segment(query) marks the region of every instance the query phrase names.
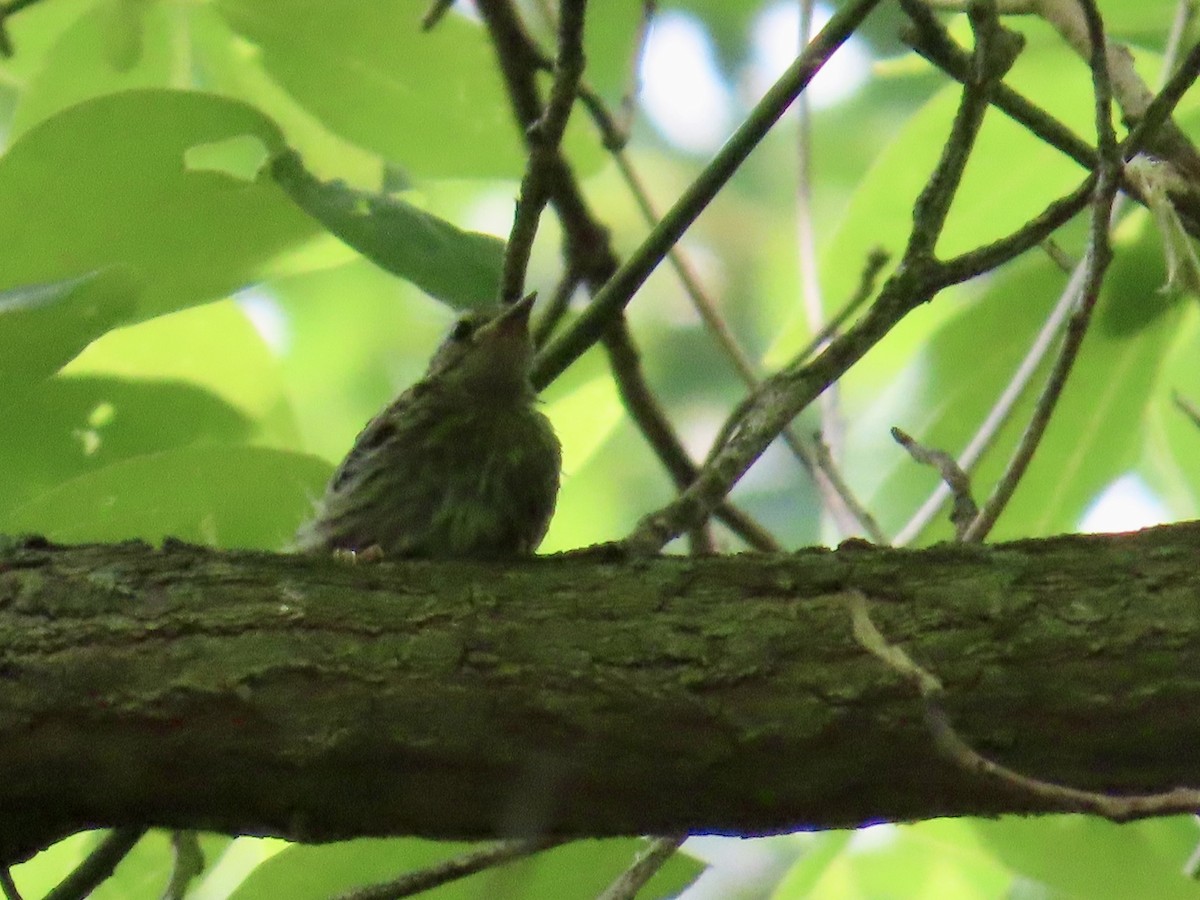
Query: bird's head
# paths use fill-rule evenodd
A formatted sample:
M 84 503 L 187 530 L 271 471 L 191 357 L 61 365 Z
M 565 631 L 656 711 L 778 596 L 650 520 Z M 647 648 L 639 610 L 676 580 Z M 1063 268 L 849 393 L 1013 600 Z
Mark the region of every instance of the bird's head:
M 529 332 L 529 316 L 537 294 L 530 295 L 496 313 L 469 313 L 458 320 L 431 360 L 426 378 L 438 381 L 447 389 L 498 400 L 521 399 L 533 395 L 529 377 L 533 354 L 533 347 Z

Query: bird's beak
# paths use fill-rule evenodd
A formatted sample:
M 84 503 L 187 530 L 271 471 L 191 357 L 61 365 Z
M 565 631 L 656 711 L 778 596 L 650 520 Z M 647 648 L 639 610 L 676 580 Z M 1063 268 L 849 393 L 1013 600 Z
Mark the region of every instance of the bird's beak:
M 536 292 L 531 292 L 520 300 L 512 304 L 502 312 L 496 323 L 499 329 L 508 332 L 514 329 L 527 330 L 531 312 L 537 296 Z

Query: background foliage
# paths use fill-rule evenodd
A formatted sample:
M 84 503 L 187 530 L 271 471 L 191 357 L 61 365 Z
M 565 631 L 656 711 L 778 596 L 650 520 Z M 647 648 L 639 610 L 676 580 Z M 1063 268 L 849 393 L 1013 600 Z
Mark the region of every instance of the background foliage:
M 416 376 L 457 310 L 491 298 L 504 235 L 525 154 L 483 29 L 454 14 L 428 35 L 416 27 L 426 4 L 414 0 L 41 0 L 6 23 L 16 52 L 0 69 L 0 409 L 0 533 L 35 531 L 61 541 L 177 538 L 224 547 L 282 548 L 365 420 Z M 784 121 L 683 242 L 741 344 L 765 373 L 812 337 L 799 303 L 803 277 L 815 275 L 830 314 L 851 295 L 871 247 L 901 251 L 915 198 L 943 143 L 959 90 L 898 45 L 899 10 L 884 4 L 856 39 L 868 66 L 856 91 L 812 113 L 812 156 L 819 273 L 802 273 L 796 245 L 796 124 Z M 1117 257 L 1092 331 L 1049 433 L 995 538 L 1077 531 L 1103 497 L 1120 524 L 1196 516 L 1200 434 L 1170 403 L 1173 391 L 1200 401 L 1197 308 L 1165 285 L 1160 239 L 1145 211 L 1129 207 L 1116 229 Z M 1187 817 L 1119 827 L 1078 817 L 1032 821 L 954 821 L 769 839 L 737 854 L 710 840 L 693 851 L 723 861 L 693 896 L 854 897 L 1174 897 L 1200 894 L 1179 872 L 1200 834 Z M 1063 287 L 1063 275 L 1046 256 L 1031 255 L 987 277 L 949 291 L 912 315 L 841 382 L 845 478 L 892 536 L 937 485 L 935 475 L 914 465 L 887 433 L 896 424 L 929 445 L 959 451 L 995 401 Z M 547 552 L 618 537 L 673 493 L 669 480 L 624 413 L 598 350 L 590 352 L 547 390 L 544 401 L 565 445 L 565 479 Z M 192 897 L 316 897 L 448 857 L 456 848 L 400 839 L 313 848 L 204 836 L 207 867 Z M 664 266 L 628 310 L 648 375 L 693 454 L 700 459 L 742 386 Z M 1080 178 L 1075 165 L 999 115 L 989 116 L 939 250 L 951 254 L 1014 229 Z M 726 99 L 727 126 L 713 106 L 699 124 L 726 130 L 755 100 L 756 28 L 785 5 L 749 0 L 661 2 L 660 22 L 691 28 Z M 565 846 L 500 876 L 480 876 L 435 896 L 591 897 L 632 858 L 636 841 L 606 841 Z M 746 476 L 733 496 L 791 546 L 837 540 L 806 475 L 777 447 Z M 1044 25 L 1017 20 L 1029 43 L 1008 81 L 1085 135 L 1092 135 L 1088 70 Z M 633 201 L 585 116 L 573 117 L 565 150 L 621 253 L 646 234 Z M 638 2 L 593 2 L 588 21 L 589 83 L 616 106 L 637 67 Z M 708 155 L 639 117 L 629 151 L 657 203 L 666 206 L 700 169 Z M 1100 5 L 1111 35 L 1136 47 L 1139 69 L 1154 84 L 1175 0 L 1108 0 Z M 95 897 L 158 897 L 171 867 L 166 838 L 146 838 Z M 49 889 L 96 838 L 82 834 L 14 870 L 27 897 Z M 363 205 L 389 227 L 381 253 L 396 278 L 332 236 L 305 209 L 341 220 L 339 234 L 360 248 Z M 1019 434 L 1032 394 L 982 458 L 975 484 L 991 486 Z M 556 229 L 547 222 L 535 253 L 530 285 L 548 292 L 558 272 Z M 698 864 L 679 856 L 648 895 L 674 893 L 698 872 Z M 290 177 L 273 178 L 265 163 L 289 147 L 298 153 Z M 1068 226 L 1059 240 L 1069 254 L 1082 251 L 1083 220 Z M 1197 137 L 1197 100 L 1186 97 L 1176 119 Z M 942 515 L 920 540 L 950 536 Z

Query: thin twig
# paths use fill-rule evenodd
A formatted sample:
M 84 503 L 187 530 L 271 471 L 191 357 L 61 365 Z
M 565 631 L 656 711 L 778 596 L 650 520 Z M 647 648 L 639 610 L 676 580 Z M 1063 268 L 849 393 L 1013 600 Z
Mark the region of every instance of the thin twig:
M 7 865 L 0 868 L 0 888 L 3 892 L 5 900 L 23 900 L 22 896 L 19 891 L 12 877 L 11 870 Z
M 1158 93 L 1153 98 L 1142 116 L 1131 130 L 1123 143 L 1122 152 L 1126 160 L 1132 158 L 1170 117 L 1179 101 L 1200 75 L 1200 44 L 1191 49 L 1177 70 L 1172 73 Z
M 832 54 L 881 0 L 855 0 L 839 10 L 792 65 L 768 91 L 726 143 L 636 250 L 596 295 L 592 303 L 571 328 L 553 341 L 539 354 L 534 366 L 533 381 L 538 386 L 548 383 L 601 338 L 607 325 L 628 302 L 687 229 L 711 202 L 796 97 L 807 85 Z
M 552 170 L 549 201 L 562 224 L 565 237 L 565 269 L 594 292 L 608 281 L 617 268 L 617 261 L 608 238 L 608 231 L 593 216 L 571 169 L 555 147 L 547 166 Z M 476 6 L 489 29 L 518 123 L 527 130 L 542 118 L 543 111 L 535 80 L 544 55 L 525 29 L 510 0 L 477 0 Z M 672 478 L 679 484 L 680 474 L 686 472 L 690 483 L 696 472 L 679 439 L 664 418 L 649 419 L 643 415 L 654 406 L 632 411 L 638 425 Z M 714 513 L 751 546 L 762 549 L 778 548 L 772 536 L 748 516 L 725 504 Z M 650 393 L 644 382 L 633 384 L 634 379 L 642 379 L 640 366 L 613 373 L 618 382 L 625 380 L 627 390 Z
M 449 11 L 456 0 L 433 0 L 430 6 L 423 16 L 421 22 L 422 31 L 430 31 L 440 22 Z
M 1024 44 L 1024 38 L 1001 27 L 993 9 L 984 4 L 974 4 L 969 9 L 969 18 L 975 36 L 976 46 L 964 93 L 951 129 L 951 137 L 943 147 L 942 157 L 931 178 L 916 200 L 913 226 L 905 254 L 906 259 L 932 259 L 968 159 L 973 149 L 991 94 L 1015 61 Z
M 752 400 L 731 419 L 728 442 L 713 455 L 691 487 L 665 507 L 644 517 L 625 542 L 626 550 L 635 555 L 655 554 L 664 544 L 704 518 L 787 425 L 804 408 L 887 334 L 899 320 L 950 283 L 947 278 L 962 271 L 948 272 L 932 255 L 994 88 L 1015 58 L 1020 39 L 986 17 L 986 10 L 975 13 L 971 19 L 979 34 L 976 72 L 965 86 L 945 149 L 914 207 L 914 222 L 903 260 L 894 270 L 871 309 L 811 362 L 797 367 L 788 367 L 766 380 Z M 1047 222 L 1028 223 L 1021 231 L 1026 238 L 1044 239 L 1049 232 L 1040 232 Z
M 962 541 L 966 529 L 978 514 L 978 508 L 972 496 L 970 478 L 953 457 L 944 451 L 926 447 L 897 427 L 892 427 L 891 432 L 892 436 L 910 455 L 916 462 L 931 466 L 937 469 L 946 487 L 954 496 L 954 504 L 950 518 L 955 527 L 956 537 Z
M 1173 402 L 1180 411 L 1198 428 L 1200 428 L 1200 409 L 1184 397 L 1176 390 L 1172 395 Z
M 886 539 L 875 518 L 858 500 L 841 475 L 838 467 L 817 437 L 810 442 L 802 437 L 789 425 L 780 432 L 785 443 L 813 478 L 826 506 L 837 519 L 843 534 L 853 534 L 856 527 L 874 543 L 885 543 Z M 813 353 L 815 349 L 837 333 L 841 326 L 874 293 L 876 276 L 888 260 L 886 252 L 876 247 L 869 254 L 857 289 L 847 303 L 788 365 L 798 365 Z M 710 461 L 726 443 L 744 414 L 757 402 L 762 383 L 756 376 L 753 367 L 739 345 L 735 343 L 736 359 L 745 359 L 745 368 L 738 364 L 737 369 L 750 391 L 734 408 L 712 442 L 706 461 Z
M 1004 390 L 957 460 L 957 464 L 967 473 L 971 472 L 1009 418 L 1013 410 L 1049 352 L 1067 316 L 1076 305 L 1087 267 L 1057 258 L 1061 252 L 1049 241 L 1044 241 L 1041 246 L 1071 277 L 1028 351 Z M 910 543 L 923 531 L 950 495 L 949 489 L 943 484 L 939 485 L 913 516 L 896 534 L 892 544 L 901 546 Z M 1168 94 L 1178 97 L 1180 85 L 1187 74 L 1188 63 L 1176 70 L 1175 63 L 1179 52 L 1182 29 L 1180 22 L 1187 18 L 1181 11 L 1189 6 L 1189 0 L 1181 0 L 1179 13 L 1163 53 L 1163 92 L 1169 82 L 1176 82 Z M 1141 135 L 1132 134 L 1123 142 L 1122 152 L 1136 151 L 1140 147 Z M 1150 105 L 1158 110 L 1155 115 L 1170 114 L 1170 108 L 1159 108 L 1157 99 Z M 932 18 L 923 25 L 936 33 L 940 25 Z M 979 263 L 965 257 L 953 262 L 965 261 L 969 270 Z M 1094 182 L 1090 180 L 1084 185 L 1090 193 Z M 1117 199 L 1113 215 L 1114 219 L 1121 199 Z M 974 251 L 970 256 L 979 257 L 982 251 Z M 1084 195 L 1079 192 L 1081 206 Z M 1146 203 L 1148 198 L 1142 197 L 1141 202 Z M 990 253 L 993 248 L 982 248 Z M 1006 90 L 1002 84 L 997 90 Z
M 678 490 L 683 490 L 696 478 L 697 470 L 670 425 L 665 413 L 644 380 L 636 347 L 623 317 L 605 334 L 604 345 L 610 359 L 610 368 L 624 404 L 664 465 Z M 727 501 L 715 509 L 713 513 L 749 546 L 767 552 L 780 549 L 778 542 L 751 518 Z M 693 545 L 698 552 L 712 552 L 711 540 L 693 531 Z
M 969 78 L 971 55 L 958 45 L 922 0 L 900 0 L 900 6 L 914 27 L 902 31 L 901 38 L 916 52 L 930 63 L 964 85 Z M 1086 169 L 1092 170 L 1096 163 L 1096 153 L 1090 144 L 1050 114 L 1004 84 L 997 84 L 992 95 L 992 103 L 1016 122 L 1024 126 L 1043 141 L 1059 150 Z
M 162 896 L 162 900 L 183 900 L 191 883 L 203 872 L 205 861 L 196 832 L 192 830 L 175 830 L 170 834 L 173 853 L 173 863 L 170 880 Z
M 526 273 L 541 214 L 551 195 L 553 177 L 560 161 L 559 148 L 575 99 L 584 68 L 583 37 L 586 0 L 561 0 L 558 33 L 558 50 L 555 66 L 555 78 L 543 114 L 527 129 L 528 161 L 503 261 L 499 299 L 503 303 L 515 303 L 523 294 Z
M 558 282 L 533 331 L 533 341 L 536 348 L 543 346 L 568 310 L 571 300 L 579 286 L 582 278 L 568 267 Z
M 540 838 L 504 841 L 459 855 L 429 868 L 409 873 L 392 881 L 359 888 L 338 895 L 336 900 L 397 900 L 415 895 L 513 861 L 525 858 L 564 843 L 565 839 Z
M 657 0 L 642 0 L 642 15 L 632 41 L 632 50 L 630 54 L 630 68 L 626 80 L 626 88 L 621 97 L 619 116 L 613 115 L 604 100 L 586 81 L 581 81 L 579 88 L 579 98 L 592 116 L 600 132 L 603 145 L 607 150 L 614 152 L 623 150 L 626 145 L 637 109 L 637 96 L 639 92 L 639 66 L 653 18 L 657 12 Z M 538 0 L 537 6 L 546 22 L 555 27 L 556 18 L 550 0 Z M 547 58 L 539 64 L 545 71 L 552 68 Z
M 686 838 L 686 835 L 653 838 L 643 853 L 639 855 L 633 864 L 615 880 L 598 896 L 597 900 L 633 900 L 641 889 L 672 857 Z
M 800 301 L 811 333 L 822 332 L 825 322 L 825 308 L 820 279 L 816 241 L 817 230 L 813 208 L 813 166 L 811 105 L 807 92 L 802 92 L 795 103 L 796 132 L 795 139 L 797 173 L 795 191 L 797 261 L 800 278 Z M 835 382 L 818 398 L 817 407 L 825 461 L 834 468 L 843 454 L 845 425 L 839 399 L 839 387 Z M 799 0 L 798 46 L 807 46 L 812 32 L 814 0 Z M 842 537 L 850 536 L 833 507 L 828 502 L 824 505 L 832 513 Z
M 837 497 L 845 507 L 845 511 L 851 518 L 851 523 L 858 526 L 870 541 L 879 544 L 886 543 L 886 536 L 871 512 L 859 502 L 853 492 L 845 481 L 840 468 L 832 457 L 832 453 L 826 444 L 821 433 L 817 431 L 810 442 L 816 468 L 817 483 L 823 497 Z M 843 534 L 853 536 L 856 532 L 846 530 L 846 523 L 838 522 Z M 792 434 L 791 429 L 786 429 L 784 435 Z
M 972 471 L 1005 425 L 1055 343 L 1068 316 L 1076 305 L 1085 270 L 1080 264 L 1075 271 L 1018 367 L 957 460 L 956 465 L 967 474 Z M 951 489 L 943 482 L 931 494 L 912 517 L 897 532 L 892 542 L 894 546 L 904 546 L 915 540 L 934 518 L 947 498 L 951 496 Z
M 638 423 L 643 434 L 662 460 L 673 460 L 668 469 L 678 490 L 685 488 L 694 476 L 695 471 L 682 447 L 678 445 L 667 415 L 650 389 L 642 373 L 640 357 L 623 315 L 605 334 L 602 344 L 609 355 L 610 369 L 624 405 Z M 716 549 L 706 523 L 698 523 L 689 534 L 691 554 L 711 554 Z
M 861 646 L 914 686 L 922 700 L 925 718 L 936 748 L 947 759 L 964 770 L 988 778 L 1071 812 L 1090 813 L 1118 822 L 1177 813 L 1194 813 L 1200 806 L 1200 790 L 1180 788 L 1161 793 L 1145 795 L 1114 796 L 1065 786 L 1030 777 L 986 758 L 967 743 L 953 727 L 940 702 L 946 692 L 940 680 L 913 660 L 901 647 L 889 643 L 872 620 L 865 595 L 855 590 L 848 599 L 854 635 Z
M 877 246 L 869 251 L 861 273 L 859 283 L 854 293 L 844 305 L 791 361 L 789 365 L 795 366 L 806 360 L 838 333 L 842 327 L 859 308 L 870 299 L 874 292 L 878 276 L 891 257 L 884 248 Z
M 1056 148 L 1085 169 L 1093 171 L 1099 163 L 1095 149 L 1056 118 L 1003 83 L 995 87 L 991 101 L 995 106 L 1047 144 Z M 968 78 L 970 55 L 959 46 L 921 0 L 900 0 L 900 5 L 915 27 L 902 35 L 912 49 L 951 77 L 965 84 Z M 1121 187 L 1123 192 L 1144 205 L 1146 201 L 1137 185 L 1123 177 Z M 1190 220 L 1184 222 L 1190 233 L 1200 236 L 1200 224 Z
M 823 456 L 789 427 L 782 434 L 785 443 L 814 481 L 826 507 L 834 516 L 842 533 L 847 536 L 861 530 L 873 541 L 882 542 L 883 535 L 874 519 L 854 496 L 836 469 L 834 461 L 827 453 Z M 682 247 L 676 244 L 666 255 L 693 306 L 742 381 L 753 392 L 761 382 L 754 363 L 733 334 L 713 299 L 703 287 Z M 645 186 L 623 151 L 613 151 L 613 157 L 647 224 L 653 228 L 660 218 Z M 858 292 L 822 332 L 827 337 L 874 291 L 874 280 L 886 257 L 879 259 L 880 249 L 871 252 Z
M 100 884 L 111 875 L 117 866 L 129 853 L 148 830 L 143 827 L 124 827 L 112 829 L 82 862 L 61 882 L 46 895 L 42 900 L 83 900 Z
M 996 487 L 981 511 L 962 536 L 965 541 L 981 541 L 987 536 L 1014 493 L 1044 435 L 1086 335 L 1112 253 L 1109 238 L 1110 223 L 1121 171 L 1121 149 L 1111 122 L 1112 91 L 1107 66 L 1108 56 L 1102 22 L 1093 0 L 1079 0 L 1087 20 L 1092 49 L 1091 61 L 1095 99 L 1095 115 L 1100 162 L 1093 204 L 1089 243 L 1084 262 L 1086 270 L 1078 306 L 1069 319 L 1063 343 L 1029 423 Z

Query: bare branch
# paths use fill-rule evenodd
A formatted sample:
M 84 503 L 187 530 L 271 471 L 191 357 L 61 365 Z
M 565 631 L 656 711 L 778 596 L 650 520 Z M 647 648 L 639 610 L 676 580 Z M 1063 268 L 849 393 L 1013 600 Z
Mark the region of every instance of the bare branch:
M 604 891 L 598 896 L 598 900 L 634 900 L 641 888 L 668 862 L 685 840 L 686 835 L 654 838 L 643 854 Z
M 983 541 L 1014 493 L 1044 435 L 1086 335 L 1112 253 L 1109 238 L 1110 221 L 1122 169 L 1121 149 L 1112 126 L 1112 88 L 1109 80 L 1107 52 L 1102 22 L 1093 0 L 1078 0 L 1084 10 L 1090 35 L 1096 123 L 1100 160 L 1093 203 L 1089 246 L 1083 263 L 1084 273 L 1079 305 L 1068 321 L 1064 341 L 1030 421 L 994 491 L 975 520 L 966 530 L 964 540 Z

